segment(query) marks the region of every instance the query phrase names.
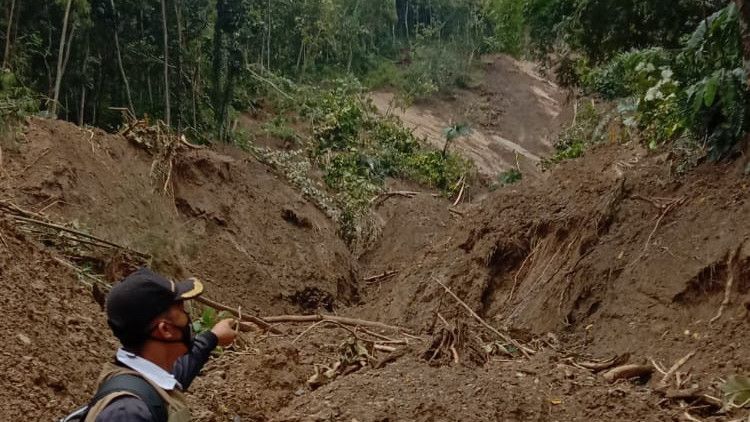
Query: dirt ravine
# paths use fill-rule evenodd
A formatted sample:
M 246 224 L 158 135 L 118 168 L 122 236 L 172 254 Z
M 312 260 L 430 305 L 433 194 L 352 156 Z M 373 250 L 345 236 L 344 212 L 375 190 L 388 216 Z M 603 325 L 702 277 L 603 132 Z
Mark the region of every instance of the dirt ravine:
M 386 90 L 371 93 L 373 103 L 381 113 L 396 115 L 420 137 L 426 139 L 437 148 L 442 148 L 445 143 L 443 129 L 453 124 L 463 122 L 468 123 L 472 129 L 472 133 L 455 141 L 451 147 L 474 162 L 480 174 L 492 180 L 500 173 L 518 165 L 528 174 L 536 174 L 539 161 L 550 153 L 552 144 L 567 116 L 566 94 L 562 89 L 539 75 L 533 63 L 521 61 L 502 55 L 483 57 L 482 64 L 484 75 L 476 88 L 459 90 L 451 94 L 419 102 L 405 109 L 395 106 L 394 95 Z
M 246 313 L 266 316 L 321 313 L 370 320 L 403 327 L 408 333 L 324 324 L 275 324 L 281 335 L 257 331 L 244 333 L 236 346 L 214 357 L 187 395 L 197 421 L 682 421 L 688 417 L 714 422 L 748 418 L 744 409 L 722 414 L 702 394 L 721 397 L 718 385 L 731 374 L 750 374 L 747 304 L 750 294 L 750 182 L 735 163 L 706 164 L 681 177 L 671 171 L 669 157 L 631 144 L 603 144 L 545 174 L 488 193 L 484 199 L 455 206 L 424 187 L 397 180 L 388 181 L 389 190 L 418 192 L 407 197 L 396 195 L 373 204 L 383 233 L 370 249 L 356 259 L 337 235 L 334 224 L 278 173 L 243 151 L 226 146 L 209 149 L 179 148 L 166 189 L 152 182 L 153 155 L 123 137 L 55 121 L 34 118 L 0 143 L 3 158 L 0 173 L 0 311 L 7 319 L 0 329 L 5 345 L 0 351 L 0 420 L 51 420 L 90 398 L 99 369 L 117 349 L 97 300 L 102 294 L 88 285 L 95 274 L 110 283 L 119 280 L 130 252 L 69 241 L 69 236 L 20 221 L 8 203 L 42 219 L 151 255 L 154 267 L 175 278 L 194 274 L 207 282 L 207 295 Z M 668 390 L 658 388 L 663 375 L 656 368 L 650 377 L 612 382 L 581 364 L 629 354 L 629 363 L 654 365 L 665 371 L 683 357 L 690 356 L 667 380 Z M 305 381 L 342 361 L 350 365 L 353 333 L 366 344 L 379 343 L 359 370 L 350 370 L 314 390 Z M 547 138 L 492 128 L 489 116 L 483 130 L 511 140 L 533 155 L 543 157 Z M 539 94 L 529 115 L 551 115 L 554 103 Z M 514 339 L 510 344 L 476 321 L 442 284 L 487 324 Z M 679 379 L 682 389 L 697 388 L 698 396 L 674 398 Z M 461 341 L 432 342 L 449 334 Z M 504 66 L 502 56 L 487 66 Z M 522 72 L 515 64 L 504 73 Z M 537 84 L 550 84 L 523 73 Z

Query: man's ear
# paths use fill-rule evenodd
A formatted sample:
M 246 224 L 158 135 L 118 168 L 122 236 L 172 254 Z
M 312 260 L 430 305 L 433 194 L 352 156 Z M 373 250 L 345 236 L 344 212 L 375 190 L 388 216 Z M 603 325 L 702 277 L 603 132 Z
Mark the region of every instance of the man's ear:
M 160 320 L 157 324 L 155 328 L 156 335 L 160 338 L 166 340 L 174 340 L 177 336 L 171 324 L 164 320 Z

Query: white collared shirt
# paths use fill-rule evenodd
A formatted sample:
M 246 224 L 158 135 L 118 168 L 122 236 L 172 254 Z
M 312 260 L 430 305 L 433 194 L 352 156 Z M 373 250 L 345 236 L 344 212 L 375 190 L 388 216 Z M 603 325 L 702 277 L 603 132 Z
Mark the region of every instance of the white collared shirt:
M 182 387 L 172 374 L 166 371 L 162 368 L 146 359 L 120 348 L 116 354 L 117 360 L 131 369 L 139 373 L 163 389 L 166 390 L 182 389 Z

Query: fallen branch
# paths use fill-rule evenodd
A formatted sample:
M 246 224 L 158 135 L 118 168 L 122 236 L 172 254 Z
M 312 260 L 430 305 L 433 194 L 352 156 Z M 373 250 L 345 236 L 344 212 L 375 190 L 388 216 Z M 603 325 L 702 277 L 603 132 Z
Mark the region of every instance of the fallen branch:
M 653 373 L 654 369 L 652 365 L 632 364 L 628 364 L 611 369 L 603 374 L 603 378 L 609 382 L 614 382 L 620 379 L 629 379 L 642 377 L 651 375 Z
M 518 287 L 519 277 L 525 267 L 527 263 L 536 253 L 541 246 L 541 242 L 535 247 L 534 247 L 532 251 L 527 255 L 514 276 L 514 282 L 510 293 L 506 302 L 507 303 L 513 302 L 512 301 L 515 293 Z
M 462 217 L 466 216 L 465 215 L 465 213 L 461 211 L 459 211 L 451 207 L 448 208 L 449 212 L 450 212 Z
M 720 305 L 716 315 L 710 319 L 709 323 L 712 323 L 721 318 L 722 315 L 726 307 L 730 303 L 731 291 L 733 286 L 734 276 L 734 262 L 737 255 L 742 247 L 742 243 L 736 250 L 732 252 L 727 263 L 727 268 L 728 276 L 726 284 L 724 293 L 724 297 Z
M 72 263 L 57 257 L 53 257 L 51 258 L 64 266 L 69 268 L 85 278 L 89 279 L 94 283 L 100 285 L 106 289 L 106 290 L 110 290 L 112 286 L 105 281 L 91 275 L 83 270 Z
M 669 384 L 669 380 L 675 372 L 687 362 L 690 358 L 696 354 L 696 351 L 692 351 L 674 363 L 666 373 L 658 384 L 657 389 L 666 389 Z
M 464 179 L 464 176 L 462 176 L 461 181 L 461 188 L 456 199 L 453 204 L 453 207 L 457 206 L 461 201 L 463 197 L 464 191 L 466 187 L 466 183 Z
M 374 197 L 370 201 L 370 203 L 376 206 L 379 205 L 388 199 L 395 196 L 399 196 L 411 199 L 415 197 L 419 192 L 407 191 L 391 191 L 389 192 L 382 193 Z
M 364 282 L 371 283 L 382 279 L 391 277 L 399 272 L 395 270 L 391 270 L 393 271 L 386 271 L 381 274 L 370 276 L 363 279 Z
M 625 364 L 629 361 L 630 355 L 629 353 L 624 353 L 626 354 L 619 355 L 603 361 L 595 362 L 576 362 L 577 366 L 596 372 L 602 371 L 616 366 L 620 366 Z
M 202 296 L 198 296 L 193 300 L 218 310 L 222 310 L 228 312 L 237 317 L 240 321 L 244 320 L 250 322 L 267 331 L 277 334 L 283 334 L 282 331 L 274 327 L 266 321 L 261 318 L 252 315 L 242 314 L 236 309 Z
M 504 341 L 512 344 L 517 348 L 528 358 L 535 351 L 529 349 L 507 335 L 501 332 L 486 322 L 474 311 L 442 282 L 433 276 L 431 278 L 437 283 L 444 288 L 446 292 L 454 298 L 462 307 L 468 311 L 470 315 L 486 328 L 498 336 Z
M 380 351 L 388 352 L 391 353 L 397 350 L 395 347 L 388 346 L 380 344 L 374 344 L 374 349 Z
M 268 323 L 298 323 L 322 321 L 330 321 L 351 326 L 361 326 L 377 328 L 402 332 L 407 332 L 408 330 L 402 327 L 394 326 L 379 322 L 329 315 L 313 314 L 315 315 L 287 315 L 264 317 L 261 319 Z
M 270 86 L 279 93 L 283 96 L 289 100 L 294 101 L 293 97 L 282 90 L 272 81 L 262 76 L 257 73 L 249 66 L 245 67 L 250 73 L 253 77 L 262 82 L 264 82 Z
M 98 237 L 76 230 L 52 223 L 16 215 L 11 216 L 16 220 L 32 224 L 34 224 L 66 232 L 78 236 L 92 240 L 97 242 L 104 246 L 127 251 L 147 260 L 149 256 L 145 254 Z
M 643 249 L 639 255 L 629 265 L 629 266 L 634 264 L 642 258 L 646 253 L 650 244 L 662 221 L 672 210 L 685 201 L 685 197 L 677 199 L 665 205 L 662 212 L 656 222 L 654 227 L 650 233 L 644 245 Z
M 702 420 L 695 417 L 691 415 L 686 410 L 683 415 L 688 421 L 695 422 L 703 422 Z

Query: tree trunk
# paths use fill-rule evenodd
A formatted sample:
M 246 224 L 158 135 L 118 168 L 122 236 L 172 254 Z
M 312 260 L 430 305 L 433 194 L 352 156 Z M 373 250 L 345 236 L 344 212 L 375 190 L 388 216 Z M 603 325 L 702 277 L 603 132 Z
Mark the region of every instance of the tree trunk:
M 169 77 L 169 62 L 168 39 L 168 31 L 166 9 L 166 0 L 161 0 L 162 23 L 163 33 L 163 44 L 164 66 L 164 83 L 165 115 L 165 122 L 167 126 L 171 126 L 170 92 Z
M 6 32 L 6 36 L 4 52 L 2 68 L 7 69 L 9 64 L 10 52 L 11 40 L 11 36 L 13 28 L 13 21 L 14 17 L 16 0 L 12 0 L 11 5 L 10 12 L 8 18 L 8 23 Z
M 748 80 L 748 84 L 750 87 L 750 7 L 745 0 L 734 0 L 739 12 L 740 20 L 740 26 L 743 50 L 743 60 Z
M 184 48 L 183 42 L 183 30 L 182 26 L 181 5 L 180 0 L 174 0 L 173 4 L 174 4 L 176 20 L 178 47 L 176 54 L 176 69 L 177 79 L 175 97 L 176 119 L 176 124 L 177 134 L 180 135 L 182 128 L 182 96 L 183 88 L 182 61 L 182 52 Z
M 63 20 L 63 25 L 59 44 L 58 57 L 54 88 L 53 93 L 53 100 L 49 111 L 56 117 L 57 115 L 57 108 L 59 97 L 60 86 L 63 73 L 63 62 L 65 54 L 65 45 L 67 34 L 67 28 L 69 19 L 72 0 L 68 0 L 66 6 L 65 12 Z
M 267 67 L 270 72 L 271 66 L 271 21 L 272 17 L 271 12 L 271 1 L 269 0 L 267 2 L 268 13 L 267 22 L 267 42 L 266 51 L 267 57 L 266 61 Z
M 129 108 L 131 112 L 135 115 L 135 109 L 132 98 L 129 82 L 127 78 L 123 64 L 119 40 L 118 30 L 119 28 L 119 17 L 115 5 L 114 0 L 110 0 L 110 2 L 114 19 L 114 27 L 113 29 L 116 53 L 120 72 L 124 85 Z
M 78 122 L 79 126 L 83 126 L 85 121 L 85 109 L 87 88 L 86 86 L 87 64 L 89 56 L 89 42 L 87 38 L 87 42 L 82 68 L 82 75 L 83 81 L 81 85 L 81 94 L 80 101 L 78 118 Z

